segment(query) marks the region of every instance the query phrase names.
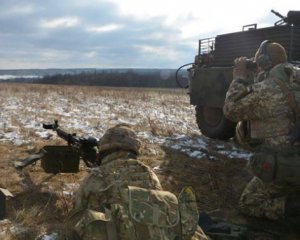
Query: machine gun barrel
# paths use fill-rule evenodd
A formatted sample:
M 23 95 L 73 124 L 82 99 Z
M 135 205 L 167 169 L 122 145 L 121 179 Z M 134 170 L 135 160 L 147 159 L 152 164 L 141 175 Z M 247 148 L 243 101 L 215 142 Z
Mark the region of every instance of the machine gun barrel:
M 59 120 L 55 120 L 54 123 L 55 124 L 43 124 L 43 128 L 45 129 L 49 129 L 55 131 L 56 131 L 57 135 L 61 138 L 65 140 L 68 144 L 74 147 L 80 144 L 80 139 L 77 138 L 75 133 L 71 134 L 66 132 L 59 128 L 58 121 Z
M 282 15 L 278 12 L 277 12 L 272 9 L 271 12 L 273 13 L 281 19 L 274 23 L 276 24 L 273 25 L 277 26 L 286 25 L 284 24 L 289 24 L 288 19 L 288 18 Z
M 278 12 L 272 9 L 271 12 L 275 14 L 277 16 L 282 19 L 283 19 L 287 18 L 285 17 Z

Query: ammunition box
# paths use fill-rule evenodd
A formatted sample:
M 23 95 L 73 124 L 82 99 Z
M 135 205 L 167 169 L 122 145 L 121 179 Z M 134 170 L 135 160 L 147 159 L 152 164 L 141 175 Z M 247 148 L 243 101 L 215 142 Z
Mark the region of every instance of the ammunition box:
M 79 165 L 80 157 L 79 153 L 73 150 L 72 147 L 68 146 L 46 146 L 41 150 L 45 153 L 41 160 L 41 166 L 47 174 L 48 173 L 74 173 L 79 171 Z

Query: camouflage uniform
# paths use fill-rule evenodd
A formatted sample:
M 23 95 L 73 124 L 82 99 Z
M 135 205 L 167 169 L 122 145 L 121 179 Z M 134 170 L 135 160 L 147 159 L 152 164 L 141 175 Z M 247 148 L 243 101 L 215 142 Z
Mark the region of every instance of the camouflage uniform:
M 281 89 L 274 79 L 279 79 L 284 82 L 295 96 L 297 103 L 300 103 L 300 99 L 299 76 L 299 72 L 291 65 L 287 63 L 282 63 L 277 65 L 270 70 L 261 72 L 252 84 L 245 78 L 235 78 L 232 82 L 227 93 L 223 110 L 226 117 L 231 120 L 236 122 L 241 121 L 247 121 L 249 127 L 250 139 L 254 142 L 259 143 L 263 146 L 274 148 L 290 145 L 291 137 L 290 132 L 295 123 L 295 117 L 286 97 Z M 255 176 L 247 186 L 241 196 L 240 201 L 241 210 L 248 215 L 259 217 L 265 217 L 271 219 L 277 219 L 283 217 L 285 213 L 285 202 L 288 195 L 296 189 L 285 186 L 276 185 L 273 183 L 266 183 Z
M 133 131 L 127 126 L 122 125 L 109 129 L 100 141 L 99 146 L 101 165 L 93 170 L 91 174 L 83 181 L 75 197 L 75 208 L 68 221 L 68 227 L 67 239 L 101 239 L 106 240 L 122 239 L 126 240 L 143 239 L 161 239 L 165 240 L 186 239 L 198 239 L 203 240 L 207 239 L 201 228 L 197 226 L 198 220 L 198 214 L 196 200 L 193 192 L 191 188 L 185 188 L 178 198 L 171 193 L 163 190 L 157 177 L 153 171 L 147 166 L 135 158 L 139 151 L 140 143 L 137 139 Z

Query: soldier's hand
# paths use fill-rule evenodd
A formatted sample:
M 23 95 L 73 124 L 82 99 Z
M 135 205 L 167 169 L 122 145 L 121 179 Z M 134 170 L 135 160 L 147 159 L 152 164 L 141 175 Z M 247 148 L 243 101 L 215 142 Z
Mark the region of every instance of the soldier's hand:
M 234 64 L 235 66 L 234 65 L 233 75 L 233 79 L 238 79 L 238 78 L 242 79 L 246 79 L 247 77 L 247 72 L 246 61 L 246 57 L 239 57 L 234 60 Z
M 98 147 L 94 146 L 96 147 L 88 147 L 81 150 L 81 156 L 83 160 L 89 168 L 90 167 L 94 167 L 100 165 L 98 157 L 99 152 Z

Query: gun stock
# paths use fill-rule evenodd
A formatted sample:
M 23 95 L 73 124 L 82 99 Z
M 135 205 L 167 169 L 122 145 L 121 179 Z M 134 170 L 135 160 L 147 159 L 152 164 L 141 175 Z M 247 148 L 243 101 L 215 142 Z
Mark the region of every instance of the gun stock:
M 22 160 L 15 161 L 14 163 L 14 167 L 19 170 L 21 170 L 27 166 L 35 163 L 39 160 L 44 156 L 44 153 L 42 152 L 40 153 L 34 154 L 29 157 L 26 158 Z

